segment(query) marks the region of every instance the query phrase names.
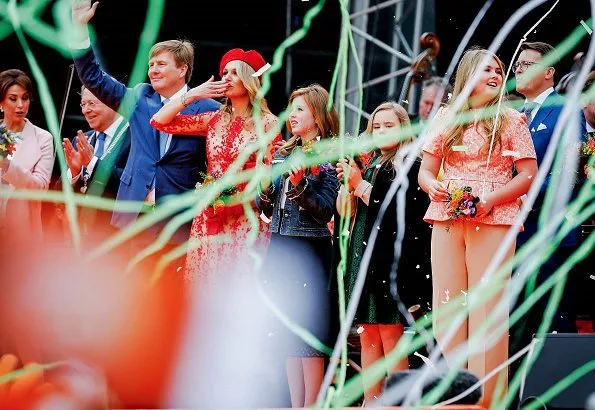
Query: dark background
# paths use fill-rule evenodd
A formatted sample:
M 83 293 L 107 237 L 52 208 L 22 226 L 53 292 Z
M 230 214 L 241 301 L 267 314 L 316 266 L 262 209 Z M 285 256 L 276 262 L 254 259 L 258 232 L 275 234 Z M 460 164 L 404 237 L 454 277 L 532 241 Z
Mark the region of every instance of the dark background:
M 157 41 L 174 38 L 187 38 L 196 44 L 195 68 L 191 85 L 196 85 L 217 72 L 219 59 L 230 48 L 258 49 L 270 62 L 276 48 L 286 36 L 286 0 L 250 0 L 204 1 L 168 0 Z M 102 0 L 93 21 L 97 34 L 97 47 L 106 71 L 126 83 L 133 64 L 148 2 L 137 0 Z M 291 49 L 293 59 L 291 88 L 316 82 L 329 87 L 336 58 L 340 28 L 339 0 L 327 0 L 322 14 L 316 18 L 307 37 Z M 437 61 L 437 74 L 444 73 L 458 44 L 483 2 L 468 0 L 434 0 L 427 0 L 425 27 L 434 26 L 442 45 Z M 528 41 L 545 41 L 555 45 L 562 41 L 581 21 L 590 19 L 588 0 L 561 0 L 554 12 L 529 36 Z M 57 110 L 62 104 L 70 61 L 60 54 L 28 37 L 28 41 L 48 81 Z M 469 44 L 487 47 L 508 18 L 523 3 L 518 0 L 496 0 Z M 507 65 L 521 37 L 555 2 L 548 1 L 521 21 L 502 45 L 499 55 Z M 0 70 L 18 68 L 31 72 L 16 35 L 12 34 L 0 42 Z M 75 79 L 68 104 L 63 136 L 71 136 L 76 128 L 87 128 L 78 106 L 79 81 Z M 270 108 L 278 114 L 287 104 L 285 68 L 272 76 L 272 87 L 268 97 Z M 366 57 L 366 71 L 370 78 L 388 72 L 388 54 L 368 42 Z M 385 10 L 369 17 L 368 31 L 388 43 L 392 13 Z M 388 90 L 388 82 L 367 90 L 364 108 L 370 112 L 376 102 L 396 94 L 399 90 Z M 314 5 L 315 1 L 292 0 L 292 32 L 301 26 L 305 12 Z M 586 51 L 589 35 L 557 66 L 558 79 L 570 69 L 573 55 L 579 51 Z M 37 125 L 47 128 L 43 111 L 38 98 L 31 106 L 29 118 Z M 413 14 L 412 0 L 406 0 L 404 11 L 405 25 L 411 26 Z M 46 22 L 53 24 L 52 7 L 55 3 L 51 0 L 43 16 Z M 376 0 L 370 4 L 383 2 Z

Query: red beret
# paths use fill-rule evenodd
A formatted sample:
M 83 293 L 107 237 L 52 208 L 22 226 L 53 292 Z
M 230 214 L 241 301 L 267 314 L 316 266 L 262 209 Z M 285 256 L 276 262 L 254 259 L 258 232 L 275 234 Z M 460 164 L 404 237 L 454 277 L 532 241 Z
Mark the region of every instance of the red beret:
M 255 74 L 252 76 L 258 77 L 264 73 L 270 66 L 264 59 L 260 53 L 255 50 L 251 50 L 245 51 L 240 48 L 232 49 L 225 53 L 221 60 L 220 65 L 220 69 L 219 73 L 222 78 L 224 69 L 224 68 L 228 62 L 236 60 L 243 61 L 255 70 Z

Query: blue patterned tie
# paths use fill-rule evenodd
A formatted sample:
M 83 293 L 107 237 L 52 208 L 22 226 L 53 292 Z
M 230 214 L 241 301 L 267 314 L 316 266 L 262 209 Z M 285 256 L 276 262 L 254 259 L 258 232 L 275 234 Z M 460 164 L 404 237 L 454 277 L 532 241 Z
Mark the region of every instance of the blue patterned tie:
M 161 131 L 159 133 L 159 140 L 160 158 L 163 157 L 166 151 L 167 143 L 169 136 L 169 134 L 165 132 Z M 164 99 L 163 103 L 162 101 L 162 106 L 169 102 L 169 99 Z
M 539 106 L 539 104 L 534 102 L 528 102 L 524 104 L 522 112 L 526 113 L 527 121 L 527 125 L 529 126 L 533 120 L 532 111 Z
M 104 152 L 105 144 L 106 134 L 102 132 L 100 132 L 97 136 L 96 152 L 95 152 L 94 156 L 100 159 L 102 156 Z

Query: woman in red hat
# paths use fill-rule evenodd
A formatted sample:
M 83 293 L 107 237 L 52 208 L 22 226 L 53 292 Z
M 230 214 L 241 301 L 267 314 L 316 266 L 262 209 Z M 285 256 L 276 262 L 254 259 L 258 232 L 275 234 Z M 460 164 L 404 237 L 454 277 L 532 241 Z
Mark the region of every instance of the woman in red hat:
M 259 53 L 253 50 L 232 49 L 225 54 L 220 63 L 221 82 L 212 78 L 166 104 L 151 120 L 151 125 L 161 131 L 172 134 L 195 136 L 206 136 L 208 171 L 203 186 L 223 176 L 240 155 L 248 150 L 253 151 L 242 169 L 255 167 L 258 150 L 257 141 L 267 136 L 258 135 L 255 119 L 260 118 L 266 135 L 275 128 L 278 119 L 270 112 L 264 99 L 260 100 L 259 112 L 255 110 L 255 104 L 261 84 L 261 76 L 270 66 Z M 268 245 L 268 227 L 259 219 L 256 211 L 251 215 L 246 215 L 242 204 L 236 200 L 247 184 L 242 183 L 225 190 L 202 212 L 194 218 L 190 237 L 192 244 L 187 256 L 186 279 L 192 281 L 200 277 L 202 284 L 227 284 L 230 274 L 247 273 L 253 264 L 248 255 L 249 237 L 254 228 L 249 219 L 255 220 L 258 231 L 254 245 L 258 250 Z M 198 99 L 223 97 L 227 98 L 219 111 L 188 115 L 179 114 L 188 104 Z M 278 133 L 268 144 L 264 162 L 269 165 L 273 154 L 275 142 L 282 140 Z

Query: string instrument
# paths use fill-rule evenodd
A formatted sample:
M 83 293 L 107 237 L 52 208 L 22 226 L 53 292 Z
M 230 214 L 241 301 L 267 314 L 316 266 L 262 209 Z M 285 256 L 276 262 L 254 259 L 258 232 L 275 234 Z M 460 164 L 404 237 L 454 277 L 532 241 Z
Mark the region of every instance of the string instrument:
M 413 61 L 411 65 L 411 69 L 407 74 L 404 81 L 399 100 L 400 103 L 407 107 L 410 114 L 416 113 L 417 109 L 414 104 L 410 104 L 413 96 L 411 93 L 413 85 L 421 83 L 432 76 L 433 69 L 432 64 L 440 50 L 440 41 L 435 33 L 426 32 L 421 35 L 420 40 L 420 44 L 422 51 Z

